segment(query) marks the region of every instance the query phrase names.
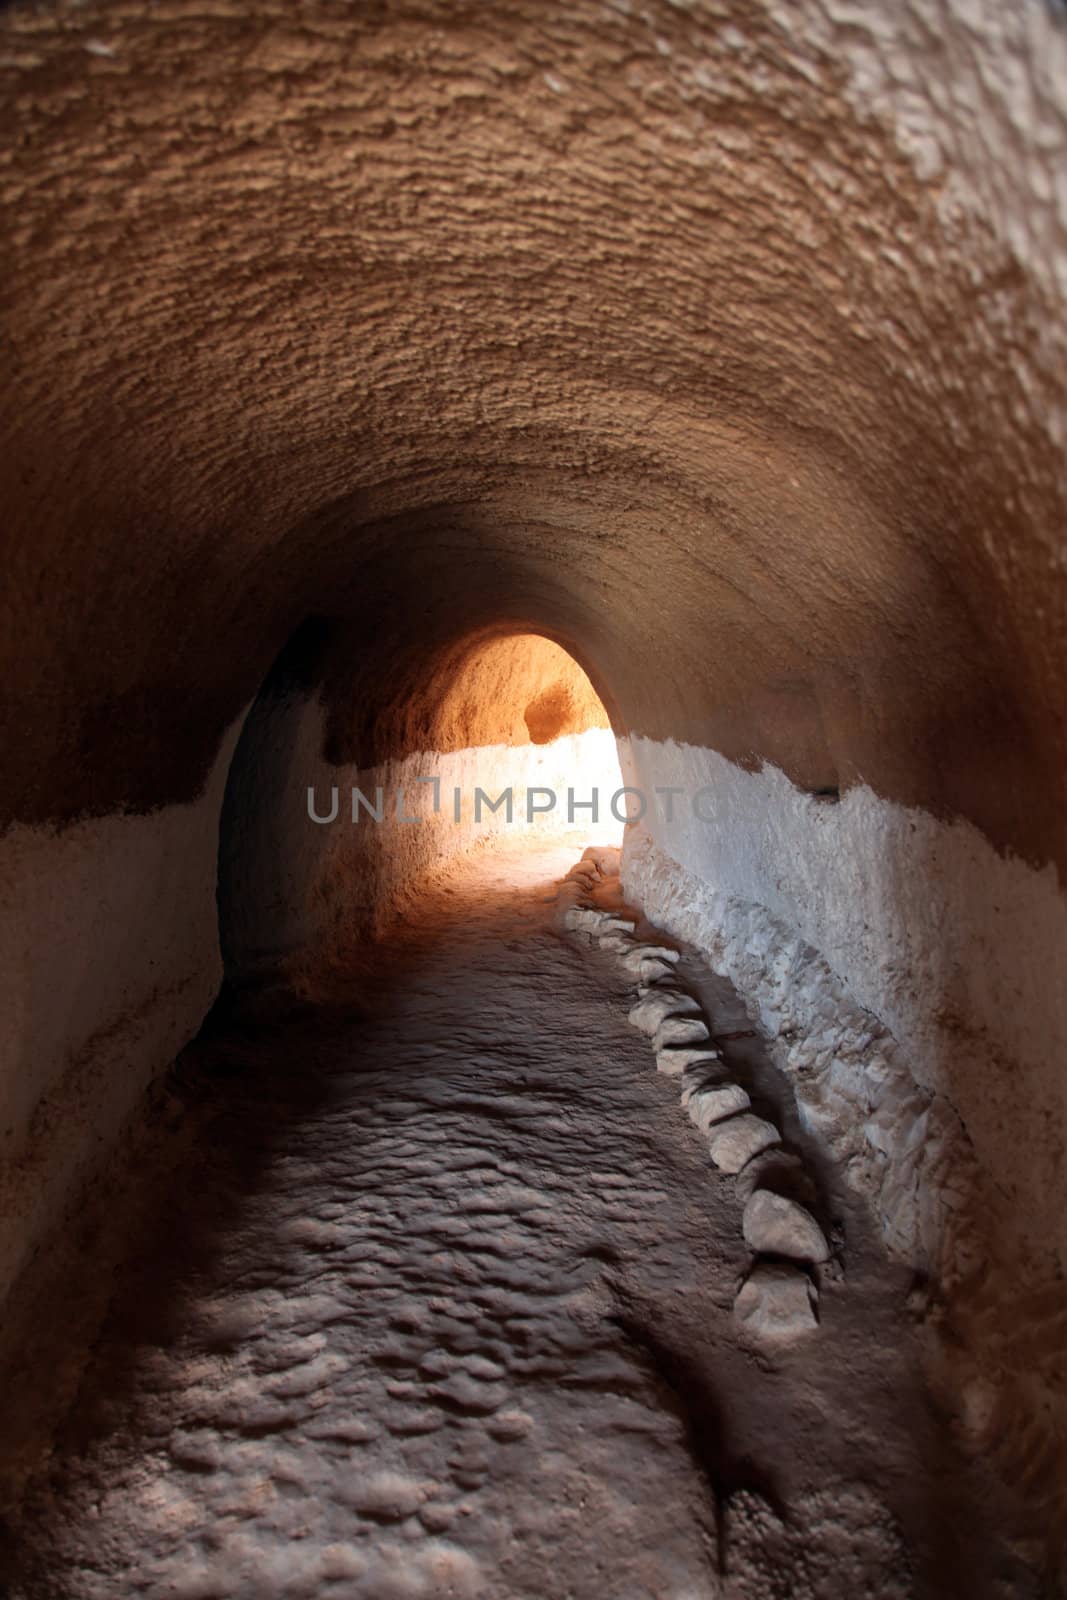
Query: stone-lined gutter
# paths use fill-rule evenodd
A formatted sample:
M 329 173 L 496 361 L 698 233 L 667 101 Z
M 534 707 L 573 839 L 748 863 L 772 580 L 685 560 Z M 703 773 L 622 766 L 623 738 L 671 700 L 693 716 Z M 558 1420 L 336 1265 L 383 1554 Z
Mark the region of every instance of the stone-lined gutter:
M 734 984 L 751 1009 L 772 1061 L 790 1084 L 803 1126 L 822 1142 L 874 1217 L 890 1254 L 913 1269 L 909 1306 L 924 1344 L 928 1374 L 967 1449 L 996 1463 L 998 1475 L 1016 1494 L 1020 1517 L 1060 1571 L 1067 1571 L 1067 1401 L 1061 1372 L 1064 1331 L 1064 1287 L 1041 1272 L 1003 1194 L 982 1166 L 952 1100 L 921 1082 L 908 1054 L 886 1025 L 861 1005 L 822 955 L 762 905 L 742 901 L 694 875 L 640 833 L 628 843 L 621 865 L 621 892 L 644 916 L 692 948 Z
M 602 949 L 614 953 L 636 988 L 628 1020 L 649 1039 L 658 1071 L 678 1082 L 681 1106 L 706 1141 L 711 1162 L 725 1176 L 736 1180 L 745 1199 L 742 1226 L 753 1260 L 735 1298 L 735 1317 L 748 1332 L 767 1339 L 792 1339 L 817 1329 L 818 1270 L 830 1260 L 830 1246 L 812 1214 L 774 1186 L 782 1135 L 774 1122 L 753 1112 L 748 1092 L 731 1078 L 697 999 L 686 991 L 678 976 L 679 948 L 668 942 L 651 943 L 637 938 L 633 921 L 593 904 L 593 890 L 619 875 L 619 851 L 592 847 L 568 873 L 559 890 L 557 917 L 561 929 L 588 937 Z

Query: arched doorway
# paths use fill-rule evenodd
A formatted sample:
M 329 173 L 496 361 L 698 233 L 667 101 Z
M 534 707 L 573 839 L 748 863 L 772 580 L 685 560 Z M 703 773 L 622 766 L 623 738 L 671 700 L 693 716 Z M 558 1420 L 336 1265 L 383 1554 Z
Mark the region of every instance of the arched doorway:
M 366 676 L 336 673 L 337 634 L 330 624 L 307 624 L 294 637 L 264 682 L 246 721 L 230 770 L 220 832 L 218 892 L 221 942 L 228 980 L 244 984 L 277 979 L 299 963 L 343 964 L 350 951 L 383 930 L 422 879 L 464 852 L 504 838 L 537 846 L 621 843 L 623 822 L 617 737 L 606 706 L 583 667 L 558 641 L 528 630 L 497 630 L 460 641 L 427 662 L 424 676 L 404 694 L 385 684 L 377 713 L 353 702 L 365 695 Z M 345 759 L 344 733 L 349 717 L 363 730 L 353 759 Z

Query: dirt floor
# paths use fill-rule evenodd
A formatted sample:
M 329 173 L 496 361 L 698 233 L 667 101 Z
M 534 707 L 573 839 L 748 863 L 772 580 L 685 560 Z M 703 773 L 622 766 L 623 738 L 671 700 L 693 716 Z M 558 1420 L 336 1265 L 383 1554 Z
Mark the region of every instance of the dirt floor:
M 926 1396 L 907 1313 L 908 1275 L 886 1265 L 863 1215 L 805 1137 L 734 991 L 687 953 L 680 967 L 757 1108 L 769 1108 L 812 1174 L 836 1258 L 820 1275 L 819 1327 L 807 1337 L 769 1349 L 739 1331 L 731 1308 L 750 1257 L 742 1240 L 740 1184 L 711 1167 L 704 1139 L 679 1109 L 678 1083 L 656 1072 L 648 1041 L 626 1022 L 634 985 L 610 953 L 558 930 L 553 901 L 574 851 L 506 848 L 476 855 L 436 886 L 375 956 L 373 999 L 205 1038 L 180 1064 L 180 1090 L 197 1130 L 182 1161 L 159 1176 L 147 1221 L 106 1284 L 107 1315 L 76 1363 L 71 1405 L 8 1533 L 9 1595 L 254 1600 L 269 1596 L 404 1600 L 451 1596 L 506 1600 L 893 1600 L 903 1596 L 1004 1597 L 1030 1593 L 1007 1552 L 992 1545 L 997 1510 L 978 1469 L 965 1467 Z

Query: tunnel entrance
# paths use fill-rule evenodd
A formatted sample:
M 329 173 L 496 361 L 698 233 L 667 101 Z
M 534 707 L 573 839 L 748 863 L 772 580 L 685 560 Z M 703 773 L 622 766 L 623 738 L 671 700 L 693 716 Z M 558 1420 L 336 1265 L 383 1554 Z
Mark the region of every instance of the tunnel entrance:
M 607 709 L 586 672 L 561 644 L 533 631 L 486 632 L 431 655 L 418 675 L 375 691 L 363 660 L 337 630 L 319 625 L 302 629 L 279 658 L 249 710 L 229 773 L 220 829 L 218 888 L 220 937 L 227 978 L 242 984 L 291 975 L 294 965 L 343 967 L 357 949 L 389 928 L 418 885 L 465 853 L 507 839 L 510 844 L 620 844 L 625 824 L 619 756 Z
M 479 811 L 476 791 L 512 794 L 513 829 L 542 843 L 555 836 L 577 845 L 622 843 L 622 802 L 616 799 L 623 784 L 615 735 L 607 709 L 585 670 L 563 646 L 542 634 L 522 632 L 481 641 L 464 657 L 441 700 L 436 728 L 444 738 L 426 741 L 435 750 L 460 745 L 463 751 L 478 752 L 477 777 L 460 801 Z M 536 802 L 527 800 L 532 789 L 539 791 Z

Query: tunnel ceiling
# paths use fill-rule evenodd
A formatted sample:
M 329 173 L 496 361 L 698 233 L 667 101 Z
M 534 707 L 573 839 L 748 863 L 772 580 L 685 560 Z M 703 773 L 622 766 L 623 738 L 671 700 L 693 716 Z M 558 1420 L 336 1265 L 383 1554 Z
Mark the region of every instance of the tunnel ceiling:
M 1044 424 L 1065 402 L 1042 339 L 1050 308 L 991 232 L 961 212 L 952 227 L 883 127 L 850 111 L 843 63 L 759 7 L 649 5 L 640 15 L 598 4 L 409 5 L 165 3 L 10 6 L 0 16 L 0 84 L 11 111 L 0 184 L 9 249 L 3 284 L 6 545 L 2 670 L 5 821 L 144 809 L 196 794 L 222 735 L 300 624 L 315 618 L 304 668 L 328 698 L 337 759 L 394 754 L 419 726 L 419 687 L 485 630 L 536 629 L 574 650 L 622 729 L 706 744 L 745 764 L 772 760 L 810 789 L 867 781 L 885 795 L 972 819 L 999 845 L 1063 861 L 1064 604 L 1055 540 L 1065 521 L 1063 469 Z

